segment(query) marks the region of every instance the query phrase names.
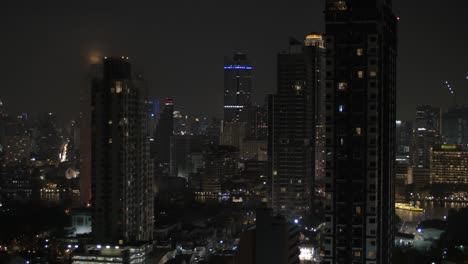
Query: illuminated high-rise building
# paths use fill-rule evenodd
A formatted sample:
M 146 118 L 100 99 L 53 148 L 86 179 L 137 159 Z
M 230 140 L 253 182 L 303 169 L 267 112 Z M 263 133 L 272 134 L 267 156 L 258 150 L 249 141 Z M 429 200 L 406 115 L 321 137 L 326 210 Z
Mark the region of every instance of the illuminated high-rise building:
M 269 109 L 271 116 L 269 123 L 269 145 L 272 187 L 272 207 L 275 212 L 286 216 L 291 219 L 306 215 L 311 210 L 314 191 L 314 185 L 316 116 L 316 103 L 317 91 L 321 85 L 321 76 L 325 53 L 323 45 L 322 36 L 317 34 L 307 35 L 305 45 L 298 42 L 291 43 L 288 52 L 278 54 L 278 88 L 270 103 Z
M 325 180 L 326 200 L 324 204 L 326 231 L 324 238 L 324 264 L 343 263 L 392 264 L 392 250 L 394 242 L 394 182 L 396 101 L 397 17 L 392 13 L 392 0 L 326 0 L 326 29 L 325 46 L 327 50 L 326 63 L 326 167 Z
M 149 154 L 149 148 L 147 91 L 143 76 L 134 72 L 128 58 L 105 58 L 102 63 L 102 72 L 92 79 L 91 95 L 92 109 L 91 115 L 92 145 L 92 208 L 93 224 L 92 229 L 96 240 L 100 243 L 129 243 L 137 241 L 152 241 L 154 219 L 153 210 L 153 191 L 152 164 Z
M 460 147 L 455 145 L 441 145 L 441 146 L 433 148 L 431 152 L 431 159 L 430 180 L 431 184 L 436 184 L 457 185 L 459 186 L 468 185 L 468 151 L 464 150 Z
M 252 67 L 245 54 L 240 53 L 236 53 L 232 59 L 225 58 L 224 71 L 224 123 L 238 123 L 240 122 L 247 123 L 249 115 L 249 108 L 251 104 L 252 74 Z

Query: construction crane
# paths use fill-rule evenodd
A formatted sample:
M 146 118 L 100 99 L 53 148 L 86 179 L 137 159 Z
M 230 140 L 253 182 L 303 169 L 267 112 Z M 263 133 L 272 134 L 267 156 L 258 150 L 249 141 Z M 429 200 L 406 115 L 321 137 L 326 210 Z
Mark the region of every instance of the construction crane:
M 450 83 L 449 81 L 445 81 L 445 85 L 449 92 L 449 94 L 453 99 L 453 106 L 456 107 L 457 105 L 456 95 L 455 91 L 453 87 Z M 466 79 L 468 79 L 468 76 L 466 76 Z

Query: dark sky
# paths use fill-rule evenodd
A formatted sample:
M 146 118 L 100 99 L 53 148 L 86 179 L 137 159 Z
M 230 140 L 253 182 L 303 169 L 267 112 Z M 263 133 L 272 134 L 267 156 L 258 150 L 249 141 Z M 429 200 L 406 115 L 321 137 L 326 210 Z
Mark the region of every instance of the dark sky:
M 9 113 L 53 111 L 66 118 L 73 118 L 78 115 L 80 90 L 88 85 L 86 81 L 88 59 L 93 53 L 105 56 L 128 56 L 146 73 L 152 97 L 174 97 L 179 110 L 220 115 L 222 110 L 223 80 L 223 57 L 237 51 L 245 51 L 253 62 L 255 98 L 257 102 L 262 102 L 264 93 L 275 91 L 276 54 L 286 48 L 288 36 L 300 38 L 312 31 L 323 31 L 323 0 L 239 0 L 235 1 L 205 0 L 176 0 L 112 1 L 107 0 L 79 1 L 48 0 L 38 1 L 15 0 L 3 1 L 0 10 L 0 49 L 1 53 L 0 74 L 0 97 Z M 415 104 L 427 103 L 448 107 L 452 101 L 442 83 L 445 79 L 451 80 L 459 95 L 457 100 L 461 103 L 468 103 L 468 81 L 464 78 L 468 71 L 468 1 L 440 1 L 394 0 L 395 13 L 400 17 L 398 80 L 398 113 L 400 118 L 412 118 Z

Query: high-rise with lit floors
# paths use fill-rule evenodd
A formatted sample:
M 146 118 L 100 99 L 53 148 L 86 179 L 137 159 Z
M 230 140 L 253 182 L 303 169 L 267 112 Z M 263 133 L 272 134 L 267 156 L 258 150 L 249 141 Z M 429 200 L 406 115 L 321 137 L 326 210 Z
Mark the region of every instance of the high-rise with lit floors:
M 133 72 L 128 58 L 104 58 L 102 72 L 92 79 L 91 95 L 92 107 L 91 117 L 92 141 L 92 191 L 93 233 L 97 242 L 102 243 L 129 243 L 137 241 L 148 241 L 152 239 L 154 217 L 153 213 L 152 174 L 152 165 L 149 155 L 147 89 L 142 76 Z
M 326 32 L 325 45 L 327 50 L 326 65 L 326 173 L 325 177 L 326 199 L 324 208 L 327 228 L 324 240 L 324 264 L 337 263 L 345 263 L 388 264 L 392 263 L 392 251 L 394 240 L 394 187 L 396 83 L 397 31 L 397 19 L 393 13 L 391 0 L 326 0 Z
M 277 93 L 270 102 L 269 110 L 272 114 L 269 123 L 270 130 L 269 139 L 269 145 L 272 187 L 272 207 L 275 212 L 286 216 L 291 219 L 305 216 L 311 209 L 314 190 L 314 180 L 315 154 L 314 150 L 315 140 L 315 105 L 316 91 L 320 85 L 322 61 L 325 55 L 321 35 L 308 35 L 305 45 L 298 42 L 290 45 L 288 52 L 278 54 L 277 72 L 278 84 Z M 313 37 L 315 42 L 306 42 Z
M 232 59 L 225 58 L 224 71 L 224 123 L 238 123 L 242 122 L 247 123 L 249 115 L 249 108 L 251 104 L 252 74 L 252 67 L 245 54 L 240 53 L 236 53 Z

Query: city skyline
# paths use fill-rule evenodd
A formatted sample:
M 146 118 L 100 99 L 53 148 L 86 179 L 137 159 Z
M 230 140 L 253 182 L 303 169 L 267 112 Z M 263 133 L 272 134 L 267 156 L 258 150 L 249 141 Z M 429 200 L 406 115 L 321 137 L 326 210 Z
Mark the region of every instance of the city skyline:
M 52 0 L 38 6 L 33 2 L 27 9 L 16 3 L 8 3 L 0 19 L 3 23 L 0 27 L 7 41 L 0 43 L 1 50 L 9 50 L 3 55 L 4 63 L 0 69 L 4 73 L 5 89 L 0 98 L 10 114 L 18 114 L 25 112 L 55 112 L 68 119 L 77 118 L 79 111 L 79 91 L 87 85 L 86 78 L 89 68 L 89 58 L 95 56 L 129 56 L 148 76 L 150 98 L 173 97 L 185 112 L 202 112 L 220 117 L 223 101 L 222 94 L 217 93 L 222 87 L 223 57 L 238 51 L 246 53 L 252 61 L 254 77 L 253 82 L 253 102 L 262 103 L 265 94 L 275 91 L 275 56 L 286 44 L 285 37 L 292 36 L 301 39 L 311 31 L 324 32 L 322 1 L 295 1 L 287 5 L 276 0 L 268 4 L 239 2 L 237 7 L 222 6 L 212 1 L 197 3 L 184 2 L 180 5 L 169 3 L 151 3 L 106 5 L 104 1 L 87 6 L 86 2 L 66 7 Z M 400 19 L 400 45 L 397 100 L 397 119 L 413 119 L 414 107 L 420 103 L 441 105 L 445 110 L 453 101 L 443 83 L 446 79 L 452 83 L 458 96 L 458 103 L 465 104 L 468 92 L 462 87 L 468 83 L 464 76 L 468 73 L 460 63 L 468 59 L 468 52 L 463 48 L 468 41 L 457 36 L 464 34 L 456 23 L 468 20 L 462 15 L 468 6 L 465 2 L 451 5 L 429 2 L 422 6 L 412 2 L 394 1 L 395 13 Z M 242 19 L 230 19 L 240 10 L 246 14 Z M 452 47 L 441 52 L 433 51 L 446 46 Z M 204 78 L 207 71 L 212 73 L 213 78 Z M 207 99 L 211 104 L 194 103 Z M 50 63 L 48 67 L 40 67 L 46 61 Z M 188 78 L 176 78 L 180 74 Z M 23 94 L 29 94 L 29 98 L 23 98 Z M 50 93 L 57 96 L 43 96 Z M 121 35 L 127 36 L 123 41 Z
M 274 0 L 264 3 L 241 0 L 231 2 L 182 0 L 163 2 L 143 0 L 138 2 L 83 1 L 65 4 L 57 0 L 47 0 L 42 3 L 7 3 L 0 13 L 0 28 L 5 34 L 0 46 L 4 51 L 0 72 L 5 87 L 0 94 L 0 227 L 0 263 L 49 264 L 115 263 L 208 264 L 372 264 L 465 263 L 468 258 L 468 118 L 468 70 L 462 64 L 468 57 L 463 24 L 468 24 L 468 4 L 419 3 L 400 0 Z

